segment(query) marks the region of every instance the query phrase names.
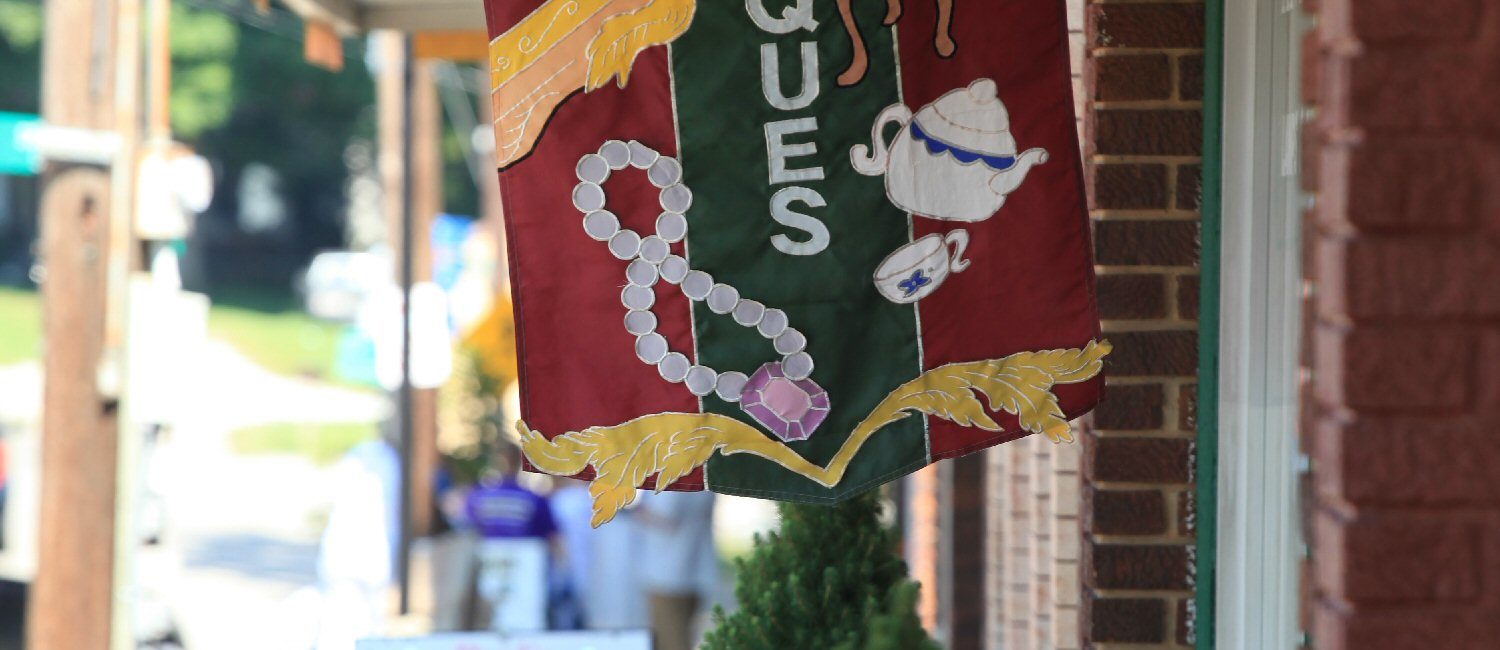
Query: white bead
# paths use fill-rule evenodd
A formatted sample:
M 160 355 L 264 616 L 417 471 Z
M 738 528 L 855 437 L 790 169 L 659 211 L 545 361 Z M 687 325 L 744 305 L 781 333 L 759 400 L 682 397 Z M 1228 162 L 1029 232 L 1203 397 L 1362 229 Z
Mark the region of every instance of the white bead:
M 655 285 L 658 280 L 658 273 L 657 268 L 654 264 L 642 259 L 637 259 L 630 262 L 627 267 L 626 274 L 627 278 L 632 285 L 643 287 L 650 287 Z
M 685 259 L 676 255 L 670 255 L 660 264 L 660 271 L 661 277 L 669 283 L 678 284 L 684 280 L 690 269 Z
M 782 333 L 788 324 L 788 319 L 785 313 L 781 310 L 773 308 L 769 308 L 764 311 L 763 317 L 756 327 L 762 336 L 769 339 L 774 338 Z
M 647 173 L 648 178 L 652 184 L 659 188 L 664 188 L 678 183 L 681 179 L 681 164 L 673 157 L 662 156 L 653 163 Z
M 748 381 L 748 377 L 743 373 L 736 371 L 731 371 L 720 374 L 717 379 L 715 391 L 720 398 L 728 402 L 738 402 Z
M 630 151 L 628 146 L 623 142 L 616 140 L 611 140 L 604 143 L 599 150 L 599 155 L 604 158 L 610 167 L 615 170 L 620 170 L 628 165 L 630 158 Z
M 695 365 L 687 372 L 685 384 L 691 393 L 700 397 L 712 394 L 715 390 L 717 375 L 715 371 L 705 366 Z
M 691 299 L 697 301 L 705 300 L 713 288 L 713 278 L 708 274 L 701 271 L 693 270 L 688 273 L 682 281 L 682 291 Z
M 639 253 L 642 259 L 653 264 L 659 264 L 665 260 L 670 253 L 670 245 L 663 239 L 656 235 L 651 235 L 642 240 Z
M 626 287 L 622 290 L 621 299 L 625 307 L 632 310 L 645 310 L 649 309 L 654 305 L 655 299 L 655 293 L 651 288 L 632 285 Z
M 651 166 L 661 156 L 658 152 L 651 148 L 637 141 L 633 140 L 628 143 L 630 165 L 640 169 L 645 169 Z
M 653 332 L 640 336 L 637 340 L 635 346 L 636 355 L 639 359 L 648 364 L 657 364 L 665 358 L 669 351 L 668 341 L 660 334 Z
M 750 327 L 755 326 L 761 322 L 765 311 L 764 305 L 754 300 L 742 299 L 735 307 L 733 311 L 733 317 L 736 323 L 746 327 Z
M 678 184 L 662 189 L 659 200 L 661 206 L 665 211 L 685 214 L 692 205 L 692 192 L 686 186 Z M 603 205 L 601 201 L 600 208 Z
M 601 155 L 591 153 L 582 157 L 576 168 L 576 174 L 581 181 L 601 185 L 609 178 L 611 171 L 609 165 Z
M 626 313 L 624 320 L 625 329 L 630 333 L 637 336 L 644 336 L 653 333 L 658 323 L 656 316 L 651 311 L 643 311 L 633 310 Z
M 609 241 L 608 247 L 611 253 L 620 260 L 630 260 L 638 255 L 640 244 L 640 238 L 638 234 L 628 229 L 619 231 Z
M 784 356 L 800 352 L 805 348 L 807 341 L 806 336 L 796 329 L 789 327 L 774 339 L 774 347 L 777 353 Z
M 692 364 L 683 354 L 676 352 L 670 352 L 658 364 L 658 370 L 662 377 L 669 382 L 676 383 L 682 382 L 686 378 Z
M 671 212 L 663 212 L 656 221 L 656 234 L 666 241 L 674 243 L 683 239 L 687 233 L 688 225 L 686 218 L 682 214 Z
M 600 210 L 605 206 L 605 193 L 599 185 L 588 182 L 583 182 L 574 187 L 572 198 L 573 205 L 582 212 L 588 213 Z
M 607 241 L 620 231 L 620 224 L 615 214 L 605 209 L 587 214 L 583 220 L 583 226 L 586 233 L 593 239 L 597 241 Z
M 814 367 L 812 357 L 805 352 L 799 352 L 785 358 L 782 363 L 782 370 L 789 380 L 798 381 L 809 378 L 813 371 Z
M 707 296 L 706 303 L 711 311 L 717 314 L 727 314 L 733 310 L 739 301 L 739 293 L 734 287 L 724 284 L 716 284 Z

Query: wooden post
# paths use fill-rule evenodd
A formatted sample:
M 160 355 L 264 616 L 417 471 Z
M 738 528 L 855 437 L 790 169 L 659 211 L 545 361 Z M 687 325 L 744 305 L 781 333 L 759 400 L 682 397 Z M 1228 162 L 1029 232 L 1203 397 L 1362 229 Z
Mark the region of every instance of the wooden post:
M 120 136 L 122 153 L 111 168 L 50 161 L 43 173 L 41 206 L 45 365 L 40 523 L 37 573 L 29 598 L 27 645 L 36 650 L 89 650 L 127 646 L 130 634 L 121 606 L 122 587 L 117 508 L 120 429 L 123 420 L 120 400 L 126 375 L 123 355 L 126 282 L 132 259 L 130 208 L 134 167 L 131 162 L 138 139 L 140 0 L 114 0 L 107 2 L 47 2 L 43 68 L 43 118 L 52 125 L 114 132 Z
M 411 86 L 412 128 L 411 186 L 414 282 L 428 282 L 433 279 L 432 226 L 436 216 L 444 210 L 442 141 L 443 117 L 432 61 L 415 61 Z M 432 535 L 436 522 L 434 480 L 440 457 L 437 447 L 437 389 L 419 389 L 414 392 L 413 408 L 411 497 L 413 505 L 411 526 L 416 536 Z

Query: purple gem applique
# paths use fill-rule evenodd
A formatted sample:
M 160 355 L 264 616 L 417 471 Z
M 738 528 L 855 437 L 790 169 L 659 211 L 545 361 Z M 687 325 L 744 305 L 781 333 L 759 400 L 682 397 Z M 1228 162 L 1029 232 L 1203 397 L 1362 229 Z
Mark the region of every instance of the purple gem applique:
M 830 408 L 828 392 L 810 379 L 792 380 L 783 371 L 781 362 L 770 362 L 760 367 L 749 379 L 743 390 L 740 403 L 745 412 L 785 442 L 806 440 L 826 418 Z

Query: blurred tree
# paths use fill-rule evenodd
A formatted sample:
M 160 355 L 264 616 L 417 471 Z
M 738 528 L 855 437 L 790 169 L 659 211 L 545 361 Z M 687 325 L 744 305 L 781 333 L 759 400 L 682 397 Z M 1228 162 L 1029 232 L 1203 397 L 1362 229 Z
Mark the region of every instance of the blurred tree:
M 42 9 L 39 0 L 0 0 L 0 63 L 0 103 L 0 111 L 35 113 L 39 111 L 40 92 L 40 69 L 42 25 Z
M 893 535 L 881 525 L 878 489 L 833 506 L 780 503 L 781 529 L 764 537 L 758 536 L 750 558 L 737 561 L 738 577 L 735 592 L 741 608 L 729 616 L 717 607 L 714 614 L 715 628 L 707 634 L 703 647 L 707 650 L 778 650 L 796 648 L 825 648 L 833 650 L 936 650 L 940 647 L 928 637 L 915 613 L 918 586 L 906 578 L 906 563 L 894 553 Z

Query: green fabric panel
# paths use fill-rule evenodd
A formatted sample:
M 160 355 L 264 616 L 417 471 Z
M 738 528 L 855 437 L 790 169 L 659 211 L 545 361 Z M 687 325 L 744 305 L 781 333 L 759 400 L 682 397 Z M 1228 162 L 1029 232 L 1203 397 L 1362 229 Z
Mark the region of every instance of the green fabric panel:
M 908 216 L 886 200 L 882 178 L 858 175 L 849 164 L 849 151 L 855 144 L 869 144 L 876 114 L 899 99 L 892 30 L 879 28 L 885 3 L 860 2 L 855 9 L 866 32 L 871 61 L 868 77 L 854 88 L 838 88 L 835 77 L 849 61 L 850 45 L 833 1 L 816 2 L 817 33 L 800 30 L 784 35 L 767 34 L 750 19 L 743 1 L 701 2 L 691 29 L 671 46 L 680 143 L 686 181 L 696 197 L 690 213 L 689 253 L 691 265 L 738 289 L 742 296 L 788 312 L 792 326 L 806 333 L 816 368 L 812 378 L 830 393 L 832 412 L 808 441 L 790 443 L 799 454 L 823 466 L 834 456 L 852 429 L 893 389 L 921 372 L 916 308 L 889 303 L 876 292 L 870 274 L 886 255 L 909 240 Z M 838 499 L 927 464 L 924 419 L 914 416 L 885 428 L 863 447 L 840 486 L 830 490 L 754 455 L 716 456 L 707 465 L 707 481 L 714 491 L 808 501 Z M 735 370 L 752 375 L 762 364 L 780 359 L 767 339 L 698 303 L 694 313 L 700 363 L 722 372 Z M 773 234 L 806 242 L 808 234 L 773 221 L 769 207 L 774 191 L 796 186 L 817 190 L 828 204 L 820 208 L 793 204 L 793 209 L 821 220 L 830 232 L 830 247 L 814 256 L 790 256 L 771 245 Z M 761 90 L 760 45 L 777 43 L 784 93 L 795 97 L 801 90 L 801 43 L 815 39 L 819 44 L 820 93 L 805 109 L 784 112 L 771 106 Z M 821 165 L 825 178 L 770 186 L 765 123 L 810 116 L 818 118 L 817 132 L 787 136 L 786 143 L 816 142 L 817 154 L 788 159 L 790 170 Z M 709 396 L 704 409 L 754 423 L 738 406 Z M 780 17 L 789 0 L 763 0 L 770 16 Z

